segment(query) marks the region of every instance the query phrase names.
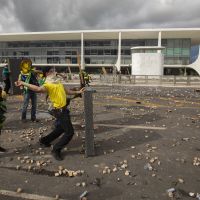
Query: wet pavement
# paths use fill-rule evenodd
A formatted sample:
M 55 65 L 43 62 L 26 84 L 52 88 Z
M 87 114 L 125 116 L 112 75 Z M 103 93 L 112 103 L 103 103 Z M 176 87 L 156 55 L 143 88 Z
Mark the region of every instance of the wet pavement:
M 84 127 L 83 98 L 72 101 L 70 108 L 75 131 L 74 138 L 63 152 L 65 159 L 60 162 L 53 159 L 50 152 L 52 148 L 42 148 L 38 142 L 39 137 L 48 133 L 52 129 L 54 120 L 47 112 L 47 107 L 44 96 L 39 95 L 38 116 L 40 123 L 33 123 L 29 120 L 25 123 L 20 122 L 20 107 L 22 100 L 21 96 L 10 96 L 7 102 L 8 108 L 7 119 L 0 139 L 2 146 L 7 148 L 8 152 L 0 155 L 0 190 L 16 191 L 20 187 L 24 193 L 53 197 L 59 196 L 63 199 L 78 199 L 84 191 L 88 191 L 87 199 L 96 200 L 132 199 L 136 200 L 145 199 L 150 200 L 181 199 L 185 200 L 197 198 L 196 194 L 200 192 L 200 130 L 200 94 L 193 88 L 158 87 L 122 86 L 93 86 L 98 91 L 94 95 L 93 101 L 94 105 L 94 124 L 96 156 L 85 158 L 84 153 Z M 0 195 L 1 199 L 15 199 L 17 198 Z M 194 193 L 195 197 L 190 197 L 190 192 Z

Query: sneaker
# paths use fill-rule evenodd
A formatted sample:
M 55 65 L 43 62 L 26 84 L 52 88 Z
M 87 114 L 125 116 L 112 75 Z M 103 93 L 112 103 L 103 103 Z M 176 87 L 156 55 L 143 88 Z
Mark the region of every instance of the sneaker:
M 3 147 L 0 147 L 0 152 L 6 152 L 6 148 L 5 150 Z
M 39 141 L 40 145 L 44 147 L 50 147 L 51 145 L 52 144 L 42 141 L 42 138 L 40 138 Z
M 62 161 L 63 159 L 62 155 L 61 157 L 61 152 L 59 151 L 52 150 L 51 152 L 53 157 L 58 161 Z

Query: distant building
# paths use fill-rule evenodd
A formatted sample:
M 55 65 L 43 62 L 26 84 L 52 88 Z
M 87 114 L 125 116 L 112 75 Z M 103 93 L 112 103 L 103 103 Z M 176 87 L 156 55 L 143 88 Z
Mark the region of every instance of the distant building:
M 89 30 L 71 31 L 49 32 L 36 32 L 20 33 L 0 34 L 0 59 L 3 63 L 3 60 L 11 58 L 30 58 L 35 66 L 45 66 L 49 65 L 61 67 L 71 66 L 72 71 L 78 70 L 77 51 L 80 55 L 80 61 L 81 67 L 86 69 L 91 72 L 97 72 L 103 67 L 110 72 L 115 68 L 123 73 L 131 73 L 132 58 L 131 49 L 132 47 L 159 46 L 165 47 L 160 51 L 163 55 L 163 73 L 167 75 L 173 74 L 176 75 L 187 73 L 189 75 L 200 74 L 200 66 L 197 55 L 198 49 L 193 46 L 199 46 L 200 42 L 200 28 L 169 28 L 167 29 L 130 29 L 108 30 Z M 197 59 L 194 64 L 190 65 L 195 59 Z

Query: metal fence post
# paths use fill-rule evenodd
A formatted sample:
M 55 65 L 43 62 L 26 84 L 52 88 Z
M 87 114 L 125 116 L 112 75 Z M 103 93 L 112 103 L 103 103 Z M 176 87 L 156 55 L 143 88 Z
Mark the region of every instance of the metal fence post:
M 129 75 L 129 82 L 131 85 L 131 75 Z
M 160 86 L 162 83 L 162 76 L 160 76 L 159 78 Z
M 132 76 L 133 80 L 133 84 L 136 84 L 136 76 L 134 75 Z
M 93 156 L 95 155 L 94 140 L 94 134 L 93 117 L 93 93 L 94 93 L 97 91 L 89 87 L 86 87 L 84 94 L 84 104 L 85 122 L 85 155 L 86 157 Z
M 147 85 L 148 81 L 148 77 L 149 76 L 145 75 L 145 82 Z
M 176 76 L 174 76 L 174 85 L 176 85 Z
M 121 74 L 118 74 L 117 77 L 117 83 L 120 84 L 121 82 Z
M 190 85 L 190 76 L 187 76 L 187 85 Z

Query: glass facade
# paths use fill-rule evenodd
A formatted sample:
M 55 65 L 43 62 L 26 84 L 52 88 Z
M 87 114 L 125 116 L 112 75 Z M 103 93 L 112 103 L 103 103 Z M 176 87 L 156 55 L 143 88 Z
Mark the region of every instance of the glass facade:
M 0 42 L 0 59 L 3 60 L 6 58 L 31 58 L 32 62 L 37 64 L 42 63 L 42 64 L 49 63 L 63 64 L 70 63 L 77 64 L 77 51 L 80 52 L 81 50 L 81 40 L 71 40 L 69 41 L 48 41 L 12 42 Z M 84 43 L 85 64 L 115 64 L 117 60 L 118 54 L 118 40 L 85 40 Z M 175 65 L 180 64 L 184 65 L 189 64 L 190 59 L 191 39 L 162 39 L 162 46 L 167 47 L 163 50 L 164 58 L 164 64 L 171 65 Z M 130 39 L 122 39 L 121 44 L 121 65 L 129 65 L 132 63 L 131 58 L 131 47 L 142 46 L 157 46 L 159 40 L 155 39 L 140 39 L 136 40 Z
M 166 48 L 162 51 L 164 55 L 164 64 L 171 65 L 185 65 L 189 64 L 190 60 L 190 54 L 191 44 L 191 40 L 189 39 L 166 39 L 162 40 L 162 46 L 163 46 Z
M 191 63 L 195 62 L 198 57 L 199 53 L 199 45 L 196 45 L 191 47 L 190 58 L 190 63 Z

